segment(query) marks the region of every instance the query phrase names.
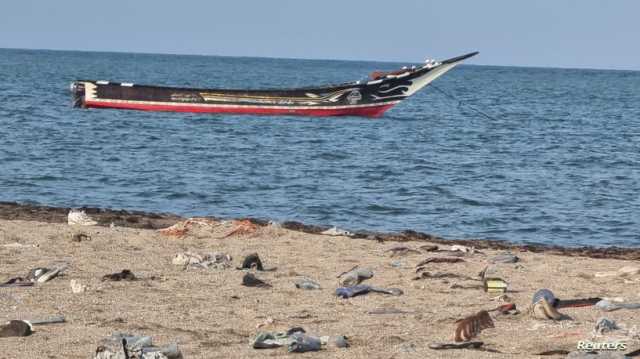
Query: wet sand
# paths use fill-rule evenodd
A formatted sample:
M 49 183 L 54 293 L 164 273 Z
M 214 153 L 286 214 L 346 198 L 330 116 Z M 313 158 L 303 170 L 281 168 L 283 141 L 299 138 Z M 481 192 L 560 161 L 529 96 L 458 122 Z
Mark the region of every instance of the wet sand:
M 458 358 L 518 358 L 549 350 L 574 350 L 579 340 L 605 341 L 625 337 L 630 351 L 640 347 L 637 335 L 619 329 L 604 337 L 591 338 L 596 320 L 604 315 L 630 330 L 640 323 L 640 311 L 624 309 L 606 313 L 591 307 L 561 309 L 574 320 L 552 321 L 537 320 L 524 313 L 536 289 L 549 288 L 561 299 L 592 297 L 622 297 L 628 302 L 640 302 L 639 276 L 595 278 L 593 273 L 640 265 L 637 261 L 616 258 L 637 258 L 638 250 L 559 249 L 486 242 L 466 242 L 482 249 L 482 253 L 464 254 L 462 263 L 427 263 L 427 271 L 470 277 L 414 280 L 417 263 L 429 257 L 450 257 L 449 253 L 423 251 L 420 247 L 431 243 L 447 249 L 453 242 L 409 231 L 399 235 L 362 233 L 354 238 L 316 234 L 321 228 L 290 223 L 282 227 L 261 224 L 255 233 L 228 235 L 236 228 L 233 222 L 217 221 L 211 226 L 193 226 L 183 237 L 169 236 L 156 231 L 181 219 L 176 216 L 87 209 L 87 213 L 100 222 L 98 226 L 68 226 L 66 220 L 67 209 L 0 204 L 0 281 L 27 274 L 31 268 L 65 262 L 71 265 L 64 275 L 31 288 L 0 288 L 0 320 L 39 319 L 62 314 L 68 323 L 35 327 L 35 334 L 22 338 L 0 338 L 0 358 L 90 358 L 100 340 L 116 331 L 151 335 L 158 344 L 177 342 L 186 358 L 312 357 L 323 358 Z M 485 347 L 502 353 L 467 350 L 436 351 L 428 348 L 429 343 L 452 341 L 455 320 L 501 304 L 481 289 L 475 277 L 487 264 L 489 258 L 508 249 L 522 259 L 517 263 L 495 265 L 495 274 L 509 282 L 509 295 L 523 314 L 494 316 L 495 328 L 482 331 L 477 339 L 485 342 Z M 288 354 L 285 348 L 256 350 L 248 344 L 258 331 L 282 331 L 294 326 L 302 326 L 312 335 L 347 335 L 352 346 L 348 349 L 328 348 L 318 353 Z M 364 284 L 402 288 L 404 295 L 397 297 L 373 293 L 350 299 L 336 299 L 337 275 L 357 265 L 372 269 L 375 275 Z M 171 264 L 175 253 L 184 252 L 226 252 L 234 258 L 232 269 L 187 269 Z M 276 271 L 255 273 L 274 287 L 267 289 L 240 286 L 244 272 L 236 269 L 244 256 L 257 251 L 266 267 L 277 267 Z M 101 276 L 129 268 L 140 280 L 132 282 L 102 282 Z M 308 291 L 295 288 L 294 281 L 305 275 L 322 284 L 322 290 Z M 72 278 L 89 287 L 85 293 L 73 294 L 70 287 Z M 405 246 L 417 251 L 395 256 L 389 248 Z M 75 242 L 70 239 L 76 233 L 86 233 L 92 240 Z M 382 308 L 402 310 L 399 314 L 370 314 Z M 271 318 L 274 322 L 257 329 L 257 325 Z

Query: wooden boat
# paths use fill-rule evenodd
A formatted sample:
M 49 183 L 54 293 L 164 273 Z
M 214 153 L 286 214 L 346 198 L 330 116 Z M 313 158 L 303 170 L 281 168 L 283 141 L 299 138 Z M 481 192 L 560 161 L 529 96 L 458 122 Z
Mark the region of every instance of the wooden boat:
M 114 82 L 81 80 L 72 83 L 71 88 L 74 95 L 74 106 L 85 108 L 102 108 L 159 111 L 207 113 L 278 115 L 337 116 L 357 116 L 380 117 L 387 110 L 413 94 L 462 62 L 478 53 L 474 52 L 442 61 L 428 61 L 420 66 L 406 67 L 394 72 L 373 72 L 368 80 L 327 86 L 287 89 L 242 90 L 234 89 L 204 89 L 163 87 Z

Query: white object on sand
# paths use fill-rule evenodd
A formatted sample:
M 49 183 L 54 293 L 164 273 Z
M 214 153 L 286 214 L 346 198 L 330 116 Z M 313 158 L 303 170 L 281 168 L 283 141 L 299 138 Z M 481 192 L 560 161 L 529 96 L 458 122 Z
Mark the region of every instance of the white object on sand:
M 333 227 L 322 232 L 320 233 L 324 235 L 337 236 L 351 236 L 354 234 L 346 230 L 340 229 L 334 226 L 335 227 Z
M 76 225 L 91 226 L 99 224 L 92 219 L 82 210 L 75 210 L 71 209 L 68 215 L 68 225 Z
M 86 285 L 82 285 L 78 280 L 77 282 L 74 278 L 70 281 L 70 285 L 73 293 L 75 294 L 82 293 L 86 291 L 87 287 Z

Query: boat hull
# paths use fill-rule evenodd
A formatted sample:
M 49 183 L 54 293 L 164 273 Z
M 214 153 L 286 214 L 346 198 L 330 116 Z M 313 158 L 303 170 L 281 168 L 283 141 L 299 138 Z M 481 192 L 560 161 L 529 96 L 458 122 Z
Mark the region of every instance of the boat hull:
M 427 85 L 466 59 L 476 54 L 476 52 L 440 62 L 430 62 L 418 67 L 406 68 L 390 73 L 378 73 L 368 81 L 360 81 L 334 85 L 289 89 L 242 90 L 232 89 L 204 89 L 152 86 L 102 81 L 83 80 L 74 82 L 71 88 L 75 98 L 74 106 L 85 108 L 101 108 L 155 111 L 234 114 L 321 116 L 353 116 L 380 117 L 389 109 Z

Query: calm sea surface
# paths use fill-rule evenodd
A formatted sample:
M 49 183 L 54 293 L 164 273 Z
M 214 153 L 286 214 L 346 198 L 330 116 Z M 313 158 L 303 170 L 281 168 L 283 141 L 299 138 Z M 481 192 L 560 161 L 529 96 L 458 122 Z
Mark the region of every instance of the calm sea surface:
M 640 245 L 640 72 L 468 66 L 458 67 L 433 84 L 494 117 L 486 118 L 429 87 L 390 111 L 382 119 L 231 116 L 72 109 L 68 86 L 75 79 L 95 79 L 181 86 L 247 88 L 300 86 L 357 80 L 375 69 L 393 69 L 399 64 L 361 62 L 11 50 L 0 50 L 0 200 L 67 206 L 87 206 L 172 212 L 184 215 L 246 216 L 385 231 L 413 229 L 453 238 L 483 238 L 567 245 Z

